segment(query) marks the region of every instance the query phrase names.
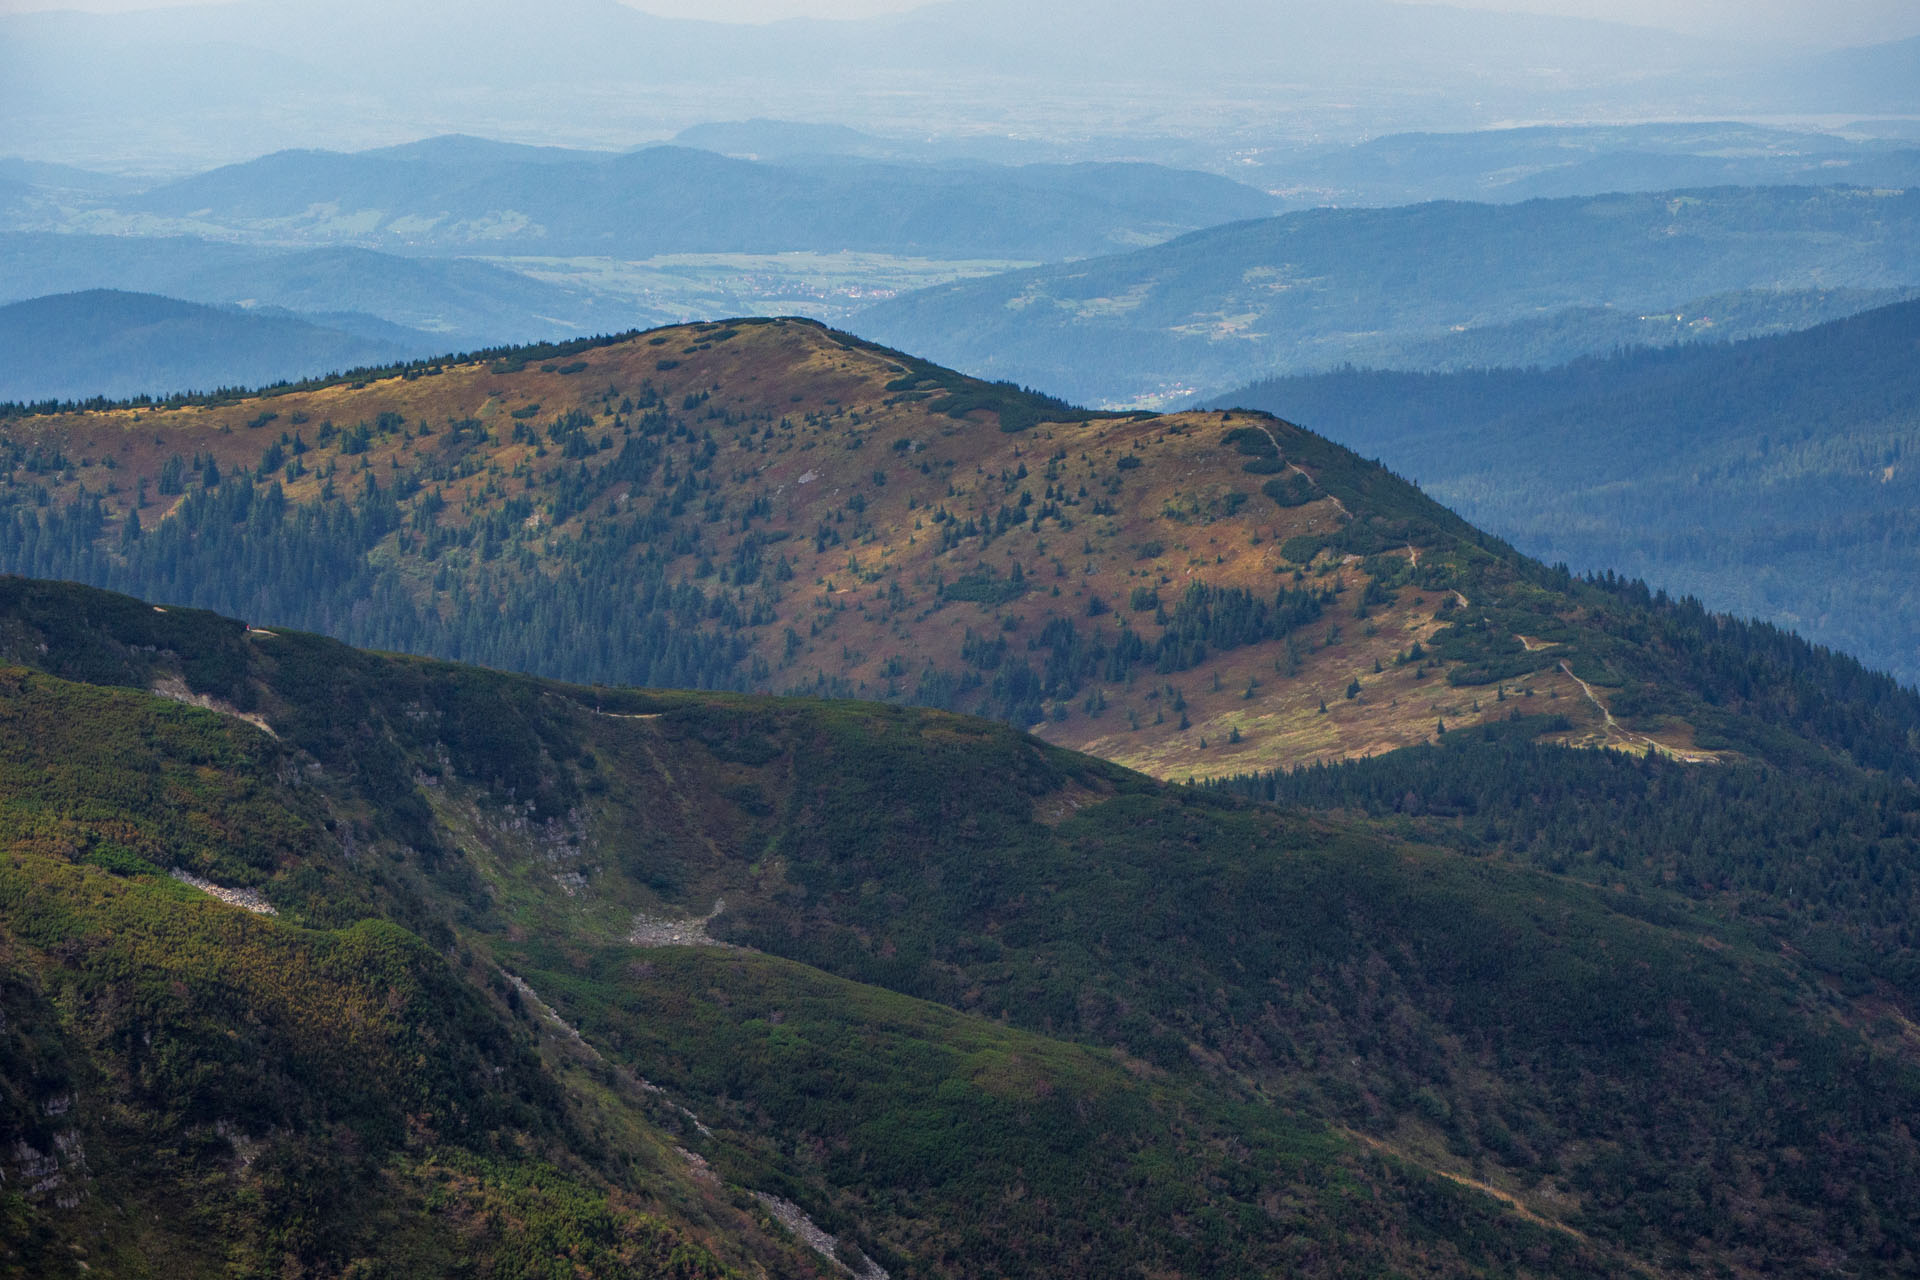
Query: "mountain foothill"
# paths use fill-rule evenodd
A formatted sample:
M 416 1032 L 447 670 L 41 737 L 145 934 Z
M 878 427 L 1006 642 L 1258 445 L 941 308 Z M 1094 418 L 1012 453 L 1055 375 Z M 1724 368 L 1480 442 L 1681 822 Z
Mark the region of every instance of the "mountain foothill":
M 985 720 L 868 702 L 608 689 L 355 650 L 316 635 L 62 583 L 0 578 L 0 950 L 1 1268 L 12 1275 L 283 1273 L 651 1276 L 1290 1275 L 1664 1275 L 1679 1267 L 1761 1275 L 1824 1256 L 1867 1276 L 1912 1270 L 1920 1155 L 1904 1122 L 1920 1099 L 1910 1013 L 1919 984 L 1911 870 L 1920 823 L 1910 779 L 1851 765 L 1819 739 L 1779 729 L 1757 755 L 1703 767 L 1648 753 L 1543 746 L 1552 713 L 1448 731 L 1443 744 L 1206 789 L 1168 785 Z

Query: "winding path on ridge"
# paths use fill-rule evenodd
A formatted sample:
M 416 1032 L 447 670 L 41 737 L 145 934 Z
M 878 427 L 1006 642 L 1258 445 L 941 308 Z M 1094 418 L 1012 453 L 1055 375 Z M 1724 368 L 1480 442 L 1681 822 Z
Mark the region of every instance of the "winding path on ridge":
M 1327 499 L 1349 520 L 1353 519 L 1352 514 L 1340 499 L 1320 486 L 1315 478 L 1295 463 L 1286 460 L 1287 468 L 1321 490 Z M 1277 457 L 1285 461 L 1285 455 L 1278 442 L 1277 438 L 1270 429 L 1256 422 L 1255 427 L 1265 435 L 1274 446 Z
M 1620 725 L 1609 709 L 1597 696 L 1589 684 L 1574 673 L 1568 661 L 1563 659 L 1558 662 L 1559 669 L 1577 684 L 1587 699 L 1603 716 L 1605 730 L 1610 737 L 1617 737 L 1628 743 L 1636 743 L 1656 752 L 1686 763 L 1712 763 L 1715 757 L 1684 752 L 1656 741 L 1649 737 L 1629 731 Z
M 1536 1211 L 1517 1195 L 1466 1175 L 1441 1168 L 1383 1140 L 1343 1126 L 1338 1129 L 1344 1135 L 1374 1150 L 1404 1162 L 1431 1175 L 1440 1177 L 1493 1198 L 1519 1217 L 1538 1226 L 1563 1233 L 1585 1243 L 1590 1243 L 1590 1238 L 1574 1227 Z
M 1624 728 L 1588 683 L 1574 674 L 1568 661 L 1563 659 L 1558 662 L 1559 669 L 1578 686 L 1589 703 L 1602 715 L 1605 734 L 1608 738 L 1644 748 L 1685 763 L 1695 764 L 1716 762 L 1716 756 L 1680 750 Z M 1279 458 L 1286 460 L 1275 433 L 1256 421 L 1253 426 L 1268 438 Z M 1337 496 L 1326 492 L 1326 497 L 1349 521 L 1354 517 Z M 1318 487 L 1318 483 L 1310 474 L 1293 462 L 1286 461 L 1288 468 Z M 1527 651 L 1532 652 L 1548 646 L 1534 643 L 1529 637 L 1516 636 Z M 1450 593 L 1461 608 L 1470 607 L 1467 598 L 1455 588 Z M 1407 548 L 1413 567 L 1418 569 L 1419 552 L 1409 541 Z

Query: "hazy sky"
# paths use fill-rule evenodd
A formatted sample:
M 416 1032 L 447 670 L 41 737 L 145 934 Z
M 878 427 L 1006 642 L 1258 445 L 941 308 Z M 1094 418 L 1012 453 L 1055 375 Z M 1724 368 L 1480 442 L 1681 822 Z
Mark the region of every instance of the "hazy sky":
M 1823 45 L 1876 42 L 1920 35 L 1920 0 L 1407 0 L 1413 3 L 1451 2 L 1460 7 L 1598 18 L 1734 39 L 1766 38 L 1795 40 Z
M 1920 35 L 1920 0 L 1408 0 L 1413 3 L 1451 3 L 1464 7 L 1612 19 L 1712 36 L 1789 40 L 1822 46 L 1880 41 Z M 764 21 L 797 16 L 840 18 L 867 16 L 917 7 L 925 0 L 625 0 L 637 8 L 667 16 L 739 21 Z M 153 0 L 0 0 L 0 13 L 79 8 L 105 12 L 158 7 Z M 1251 7 L 1268 0 L 1246 0 Z

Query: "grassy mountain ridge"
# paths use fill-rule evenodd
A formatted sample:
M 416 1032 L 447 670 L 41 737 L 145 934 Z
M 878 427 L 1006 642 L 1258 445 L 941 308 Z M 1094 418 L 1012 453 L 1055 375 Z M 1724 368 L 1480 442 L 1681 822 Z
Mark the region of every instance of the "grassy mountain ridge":
M 933 711 L 855 704 L 580 688 L 389 656 L 74 587 L 0 580 L 0 708 L 60 730 L 4 738 L 0 937 L 40 992 L 10 995 L 8 1029 L 37 1029 L 40 1091 L 0 1120 L 78 1134 L 88 1162 L 64 1165 L 71 1207 L 46 1189 L 9 1192 L 8 1211 L 53 1255 L 73 1242 L 107 1259 L 131 1229 L 101 1214 L 126 1158 L 111 1123 L 217 1135 L 155 1157 L 144 1196 L 191 1184 L 236 1208 L 199 1226 L 258 1260 L 330 1275 L 353 1248 L 396 1268 L 447 1246 L 416 1207 L 493 1195 L 496 1211 L 439 1219 L 560 1233 L 465 1241 L 495 1274 L 522 1274 L 559 1239 L 579 1273 L 675 1274 L 647 1240 L 701 1241 L 716 1262 L 788 1275 L 806 1264 L 749 1191 L 784 1198 L 891 1275 L 1106 1274 L 1146 1265 L 1174 1274 L 1655 1274 L 1696 1265 L 1753 1275 L 1825 1250 L 1867 1275 L 1907 1266 L 1920 1158 L 1893 1120 L 1920 1090 L 1913 1045 L 1760 928 L 1651 885 L 1626 891 L 1382 838 L 1364 824 L 1268 810 L 1174 789 L 987 723 Z M 300 984 L 302 947 L 335 965 L 315 994 L 342 983 L 394 1019 L 413 1010 L 408 1035 L 446 1034 L 434 1073 L 378 1071 L 379 1036 L 332 1037 L 327 1083 L 230 1093 L 205 1064 L 314 1053 L 321 1025 L 273 1012 Z M 344 1176 L 439 1190 L 392 1201 L 384 1237 L 346 1230 L 376 1210 L 322 1201 L 299 1216 L 308 1237 L 252 1239 L 256 1190 Z M 519 1044 L 517 1111 L 487 1112 L 488 1085 L 461 1085 L 462 1045 Z M 121 1009 L 150 1009 L 152 1059 L 204 1082 L 200 1093 L 114 1084 L 149 1042 L 111 1031 Z M 357 1114 L 381 1115 L 378 1089 L 430 1090 L 388 1132 L 362 1122 L 351 1141 L 310 1106 L 339 1106 L 373 1083 Z M 84 1041 L 37 1012 L 118 980 L 158 1004 L 91 999 L 109 1034 Z M 258 918 L 156 874 L 173 868 L 258 895 L 279 914 Z M 232 939 L 217 982 L 199 951 L 171 920 Z M 285 982 L 241 981 L 256 947 L 284 957 Z M 549 1174 L 532 1167 L 555 1125 L 574 1155 Z M 121 902 L 105 948 L 79 921 Z M 594 1207 L 644 1204 L 652 1226 Z
M 1454 330 L 1504 325 L 1568 307 L 1604 304 L 1669 312 L 1684 300 L 1749 289 L 1908 287 L 1920 279 L 1913 228 L 1920 194 L 1844 188 L 1774 187 L 1618 194 L 1495 205 L 1437 202 L 1396 209 L 1324 209 L 1216 228 L 1133 253 L 941 286 L 878 304 L 856 318 L 859 331 L 980 376 L 1012 379 L 1096 403 L 1157 404 L 1279 373 L 1336 367 L 1350 359 L 1349 345 L 1440 338 Z
M 433 653 L 578 680 L 883 698 L 993 715 L 1163 777 L 1216 776 L 1383 750 L 1538 707 L 1561 715 L 1560 739 L 1707 758 L 1729 753 L 1817 765 L 1832 754 L 1905 774 L 1913 696 L 1831 655 L 1606 581 L 1585 583 L 1520 558 L 1377 465 L 1280 420 L 1243 414 L 1107 415 L 971 379 L 806 322 L 741 322 L 375 372 L 253 399 L 32 414 L 6 422 L 0 565 L 318 630 L 381 648 Z
M 1289 414 L 1420 479 L 1439 497 L 1544 559 L 1615 568 L 1707 600 L 1715 607 L 1768 618 L 1914 682 L 1920 673 L 1915 637 L 1911 519 L 1920 385 L 1914 374 L 1920 305 L 1908 301 L 1790 335 L 1668 352 L 1635 352 L 1550 370 L 1465 372 L 1443 376 L 1352 371 L 1256 384 L 1219 401 Z

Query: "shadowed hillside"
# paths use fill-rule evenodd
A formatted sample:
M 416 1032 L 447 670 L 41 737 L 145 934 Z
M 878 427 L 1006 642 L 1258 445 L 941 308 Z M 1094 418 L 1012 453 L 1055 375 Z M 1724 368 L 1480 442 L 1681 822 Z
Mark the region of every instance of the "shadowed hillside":
M 427 334 L 413 334 L 409 345 L 356 335 L 289 316 L 249 314 L 141 294 L 96 290 L 0 306 L 0 398 L 20 402 L 165 394 L 182 389 L 256 386 L 394 362 L 429 350 Z
M 1307 816 L 1172 788 L 982 721 L 887 706 L 581 688 L 396 657 L 64 585 L 0 579 L 0 715 L 20 731 L 0 736 L 0 1048 L 2 1265 L 14 1273 L 443 1272 L 460 1258 L 493 1275 L 676 1276 L 833 1273 L 809 1241 L 861 1276 L 1229 1274 L 1660 1275 L 1680 1265 L 1758 1276 L 1825 1255 L 1867 1276 L 1911 1270 L 1920 1155 L 1901 1121 L 1920 1100 L 1899 946 L 1874 942 L 1840 984 L 1798 921 L 1576 863 L 1550 875 L 1500 855 L 1404 844 L 1367 821 Z M 1913 844 L 1911 788 L 1904 786 L 1852 854 Z M 1823 782 L 1773 787 L 1783 817 Z M 1766 774 L 1733 764 L 1722 791 Z M 1620 760 L 1657 780 L 1680 766 Z M 1573 812 L 1543 791 L 1536 815 Z

